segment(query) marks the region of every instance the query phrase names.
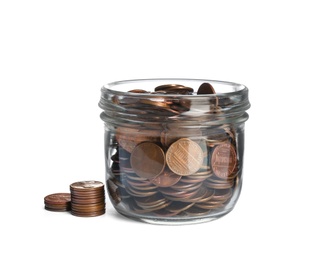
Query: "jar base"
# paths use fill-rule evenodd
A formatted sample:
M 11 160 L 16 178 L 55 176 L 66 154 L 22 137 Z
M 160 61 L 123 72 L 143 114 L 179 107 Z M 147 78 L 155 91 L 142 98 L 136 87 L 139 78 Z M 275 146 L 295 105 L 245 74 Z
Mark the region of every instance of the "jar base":
M 169 218 L 165 218 L 159 217 L 161 218 L 151 217 L 143 217 L 131 215 L 129 215 L 117 210 L 118 213 L 127 218 L 136 221 L 150 224 L 159 225 L 171 225 L 169 226 L 185 225 L 198 224 L 210 222 L 218 219 L 226 215 L 232 211 L 232 209 L 228 209 L 230 210 L 226 210 L 223 212 L 211 214 L 204 216 L 185 218 L 174 218 L 176 217 Z

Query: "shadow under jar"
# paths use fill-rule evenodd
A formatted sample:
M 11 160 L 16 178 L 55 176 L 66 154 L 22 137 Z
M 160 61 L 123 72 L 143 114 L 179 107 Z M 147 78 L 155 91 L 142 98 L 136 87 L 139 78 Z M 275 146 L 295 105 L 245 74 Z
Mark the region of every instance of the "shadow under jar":
M 232 210 L 236 203 L 241 191 L 244 147 L 244 124 L 248 117 L 246 111 L 250 106 L 248 98 L 248 89 L 243 85 L 229 82 L 195 79 L 172 79 L 148 79 L 121 81 L 108 84 L 102 87 L 102 93 L 99 105 L 103 110 L 100 117 L 105 123 L 105 148 L 106 184 L 111 202 L 115 208 L 120 214 L 133 219 L 156 224 L 179 224 L 196 223 L 210 221 L 223 216 Z

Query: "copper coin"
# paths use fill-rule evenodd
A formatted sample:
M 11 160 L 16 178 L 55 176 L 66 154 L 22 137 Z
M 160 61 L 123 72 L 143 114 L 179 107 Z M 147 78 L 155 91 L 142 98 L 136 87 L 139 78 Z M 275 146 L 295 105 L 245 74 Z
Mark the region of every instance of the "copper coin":
M 72 210 L 71 213 L 72 215 L 80 217 L 94 217 L 102 215 L 105 213 L 105 209 L 102 210 L 94 212 L 80 212 Z
M 195 206 L 199 208 L 208 210 L 209 209 L 216 209 L 226 206 L 223 204 L 218 204 L 214 205 L 210 204 L 202 204 L 196 203 Z
M 189 94 L 193 92 L 193 90 L 192 88 L 177 84 L 168 84 L 164 85 L 158 86 L 155 88 L 155 91 L 164 91 L 168 93 L 179 94 Z
M 48 195 L 44 198 L 44 202 L 50 205 L 65 205 L 69 203 L 70 203 L 71 199 L 71 194 L 69 193 L 55 193 L 53 194 Z
M 90 199 L 80 199 L 72 198 L 72 200 L 74 204 L 83 205 L 87 205 L 95 203 L 103 203 L 105 201 L 105 197 L 100 197 L 102 198 Z
M 136 93 L 148 93 L 150 92 L 140 89 L 134 89 L 127 92 Z
M 159 187 L 168 187 L 172 186 L 178 182 L 181 178 L 181 176 L 174 173 L 167 168 L 162 172 L 162 173 L 150 181 L 154 184 Z
M 166 129 L 161 132 L 160 136 L 160 140 L 162 144 L 164 147 L 168 147 L 173 143 L 178 140 L 182 138 L 188 138 L 192 139 L 194 138 L 198 139 L 198 137 L 202 136 L 202 133 L 200 129 L 182 129 L 178 126 L 174 127 L 174 126 L 169 129 Z
M 71 183 L 70 188 L 80 191 L 86 191 L 86 192 L 90 189 L 92 190 L 99 189 L 105 186 L 104 185 L 102 182 L 96 181 L 81 181 L 79 182 Z
M 138 206 L 139 207 L 133 207 L 134 211 L 139 214 L 143 214 L 152 212 L 158 210 L 168 207 L 171 203 L 169 200 L 168 202 L 161 204 L 152 208 L 142 209 Z
M 69 211 L 71 208 L 71 194 L 69 193 L 57 193 L 48 195 L 44 198 L 45 208 L 46 210 L 58 212 L 56 211 Z
M 209 210 L 202 209 L 194 206 L 192 207 L 191 207 L 184 212 L 189 216 L 201 216 L 206 215 L 211 211 Z
M 233 173 L 237 163 L 237 158 L 236 151 L 233 145 L 229 143 L 226 142 L 226 143 L 216 146 L 213 151 L 211 160 L 211 164 L 213 172 L 214 172 L 217 177 L 225 179 L 226 178 Z
M 137 183 L 136 182 L 127 180 L 127 182 L 128 186 L 132 187 L 135 190 L 143 192 L 144 191 L 152 191 L 156 189 L 156 186 L 154 185 L 150 182 L 150 186 L 149 184 L 145 185 L 140 185 Z M 146 183 L 141 183 L 144 184 Z
M 131 153 L 136 146 L 137 145 L 143 142 L 155 142 L 159 141 L 161 132 L 160 130 L 152 130 L 148 129 L 140 128 L 118 127 L 116 131 L 116 139 L 121 147 L 128 152 Z
M 58 212 L 63 212 L 70 211 L 71 208 L 70 207 L 60 208 L 56 208 L 50 207 L 46 205 L 45 206 L 44 208 L 49 211 Z
M 148 180 L 133 180 L 129 178 L 126 179 L 126 184 L 130 185 L 128 186 L 137 187 L 135 188 L 141 187 L 141 190 L 145 189 L 144 188 L 148 189 L 152 189 L 157 187 L 155 186 L 154 186 L 152 182 L 147 179 Z
M 216 200 L 225 201 L 232 197 L 233 193 L 232 189 L 229 189 L 225 190 L 216 190 L 214 196 L 213 194 L 213 199 Z
M 142 208 L 153 207 L 160 205 L 167 202 L 167 199 L 160 194 L 158 192 L 157 194 L 150 196 L 142 198 L 141 197 L 137 198 L 135 198 L 135 202 Z
M 157 190 L 145 191 L 143 191 L 137 190 L 131 187 L 126 187 L 126 192 L 130 195 L 134 197 L 146 197 L 154 195 L 158 192 Z
M 130 160 L 133 169 L 138 176 L 145 178 L 152 179 L 162 173 L 165 167 L 166 162 L 165 160 L 165 156 L 164 152 L 161 147 L 153 143 L 146 142 L 140 144 L 136 146 L 132 152 Z
M 182 176 L 185 176 L 193 174 L 199 170 L 202 164 L 204 159 L 203 152 L 201 148 L 198 144 L 191 140 L 187 138 L 182 138 L 177 141 L 171 145 L 167 151 L 166 156 L 166 161 L 170 169 L 175 173 Z
M 198 95 L 203 94 L 216 94 L 216 93 L 212 85 L 211 84 L 206 82 L 206 83 L 201 84 L 201 85 L 198 90 L 197 93 Z
M 98 211 L 104 208 L 105 208 L 105 203 L 101 203 L 91 204 L 84 205 L 72 203 L 72 209 L 80 211 L 88 211 L 86 212 L 93 211 Z
M 179 213 L 188 209 L 194 205 L 194 203 L 186 203 L 177 201 L 175 202 L 176 201 L 172 202 L 168 207 L 167 210 L 173 212 L 177 212 L 178 215 Z

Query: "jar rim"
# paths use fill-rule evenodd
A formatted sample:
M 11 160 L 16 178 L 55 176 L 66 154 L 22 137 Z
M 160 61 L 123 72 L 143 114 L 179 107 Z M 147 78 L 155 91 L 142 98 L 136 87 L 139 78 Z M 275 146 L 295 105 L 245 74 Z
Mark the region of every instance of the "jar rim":
M 216 87 L 216 94 L 200 94 L 196 97 L 203 98 L 201 97 L 222 96 L 227 96 L 234 95 L 240 93 L 244 91 L 248 91 L 248 89 L 245 85 L 237 83 L 227 81 L 215 80 L 202 79 L 188 78 L 145 78 L 141 79 L 137 79 L 123 80 L 111 82 L 106 84 L 102 86 L 101 91 L 106 91 L 121 95 L 132 96 L 154 96 L 149 93 L 136 93 L 125 91 L 121 91 L 115 88 L 122 85 L 124 86 L 140 84 L 148 82 L 149 83 L 160 82 L 165 85 L 166 84 L 175 84 L 179 82 L 183 83 L 184 82 L 192 83 L 193 82 L 199 83 L 201 84 L 206 82 L 217 86 L 221 85 L 222 86 L 229 86 L 231 89 L 231 91 L 217 91 Z M 188 96 L 181 94 L 164 94 L 165 98 L 166 97 Z M 191 98 L 195 96 L 190 95 Z

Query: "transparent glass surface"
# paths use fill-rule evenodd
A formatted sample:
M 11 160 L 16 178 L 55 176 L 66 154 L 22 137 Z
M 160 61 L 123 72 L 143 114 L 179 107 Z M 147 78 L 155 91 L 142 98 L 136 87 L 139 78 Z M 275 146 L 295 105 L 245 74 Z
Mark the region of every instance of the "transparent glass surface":
M 116 82 L 103 87 L 101 99 L 99 105 L 103 110 L 101 117 L 105 124 L 105 149 L 106 185 L 111 202 L 117 211 L 124 216 L 141 221 L 158 224 L 183 224 L 204 222 L 214 220 L 230 212 L 234 207 L 240 194 L 242 183 L 243 160 L 244 150 L 244 125 L 248 117 L 246 111 L 250 106 L 248 99 L 248 89 L 241 84 L 206 80 L 182 79 L 150 79 Z M 204 82 L 211 85 L 215 93 L 203 94 L 199 88 Z M 168 91 L 155 90 L 157 86 L 164 86 Z

